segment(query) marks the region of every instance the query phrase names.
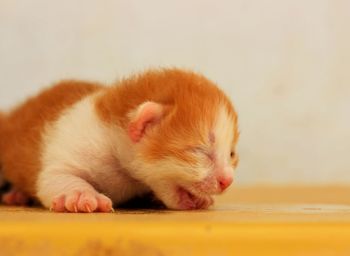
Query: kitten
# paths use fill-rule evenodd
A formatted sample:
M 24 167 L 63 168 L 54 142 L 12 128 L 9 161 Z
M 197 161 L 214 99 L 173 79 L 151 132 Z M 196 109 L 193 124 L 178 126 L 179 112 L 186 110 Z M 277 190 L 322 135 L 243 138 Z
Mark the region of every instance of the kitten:
M 7 203 L 22 204 L 24 195 L 36 198 L 46 207 L 58 212 L 108 212 L 112 210 L 112 205 L 118 205 L 130 199 L 151 192 L 169 208 L 182 210 L 205 209 L 213 204 L 212 196 L 221 193 L 231 184 L 238 159 L 235 148 L 239 135 L 237 129 L 237 115 L 228 97 L 213 83 L 201 75 L 191 72 L 178 69 L 150 70 L 123 80 L 112 86 L 108 87 L 99 84 L 79 81 L 63 81 L 37 95 L 4 116 L 0 120 L 0 160 L 5 178 L 13 184 L 14 189 L 4 197 Z

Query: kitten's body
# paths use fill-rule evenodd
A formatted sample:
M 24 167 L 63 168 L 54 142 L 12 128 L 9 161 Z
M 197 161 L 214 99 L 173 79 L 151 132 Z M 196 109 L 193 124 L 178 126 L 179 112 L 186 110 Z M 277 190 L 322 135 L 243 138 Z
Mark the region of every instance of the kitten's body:
M 206 208 L 212 203 L 210 195 L 218 192 L 220 186 L 226 188 L 232 178 L 228 165 L 236 165 L 237 157 L 228 158 L 221 155 L 232 152 L 238 138 L 236 116 L 231 104 L 224 94 L 215 86 L 203 77 L 195 74 L 174 69 L 150 72 L 122 81 L 117 86 L 107 87 L 96 84 L 73 81 L 63 82 L 43 92 L 0 119 L 0 161 L 5 177 L 16 187 L 32 197 L 36 197 L 47 207 L 51 207 L 57 211 L 108 211 L 112 208 L 110 198 L 116 205 L 135 196 L 152 191 L 170 208 L 181 209 Z

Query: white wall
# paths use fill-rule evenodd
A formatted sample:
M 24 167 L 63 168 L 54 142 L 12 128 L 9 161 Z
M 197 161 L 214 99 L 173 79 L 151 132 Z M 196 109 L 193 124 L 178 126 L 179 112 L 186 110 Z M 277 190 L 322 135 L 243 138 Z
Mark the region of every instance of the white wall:
M 134 0 L 102 1 L 58 1 L 36 0 L 29 1 L 1 0 L 0 8 L 0 108 L 7 108 L 54 81 L 64 78 L 79 78 L 110 82 L 121 76 L 150 67 L 173 66 L 192 68 L 205 74 L 225 89 L 235 102 L 240 114 L 242 135 L 240 144 L 241 164 L 237 172 L 237 183 L 244 184 L 267 183 L 325 183 L 350 182 L 350 1 L 312 0 L 242 0 L 212 1 L 206 0 L 176 1 L 158 0 L 138 1 Z

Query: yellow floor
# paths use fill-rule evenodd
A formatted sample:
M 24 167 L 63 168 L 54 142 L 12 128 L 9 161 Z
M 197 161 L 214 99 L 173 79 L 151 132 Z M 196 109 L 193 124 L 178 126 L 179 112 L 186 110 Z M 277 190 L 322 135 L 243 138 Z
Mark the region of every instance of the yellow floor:
M 0 207 L 0 256 L 17 255 L 127 255 L 189 255 L 318 255 L 350 255 L 350 188 L 342 187 L 321 187 L 317 188 L 299 187 L 259 187 L 257 188 L 234 188 L 225 195 L 218 198 L 216 206 L 212 210 L 192 212 L 158 211 L 119 211 L 109 214 L 58 214 L 39 209 L 28 208 Z

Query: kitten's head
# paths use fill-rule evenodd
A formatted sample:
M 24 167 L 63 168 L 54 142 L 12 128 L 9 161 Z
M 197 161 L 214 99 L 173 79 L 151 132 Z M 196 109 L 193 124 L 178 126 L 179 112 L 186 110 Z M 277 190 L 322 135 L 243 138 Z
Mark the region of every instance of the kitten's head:
M 191 73 L 187 77 L 174 81 L 174 90 L 167 89 L 170 94 L 166 101 L 159 100 L 155 101 L 146 101 L 139 105 L 129 114 L 130 122 L 128 126 L 128 134 L 135 148 L 134 176 L 146 183 L 166 206 L 173 209 L 190 209 L 207 208 L 213 202 L 210 196 L 221 193 L 233 182 L 233 172 L 239 160 L 235 149 L 239 134 L 237 130 L 237 116 L 230 102 L 223 92 L 205 78 Z

